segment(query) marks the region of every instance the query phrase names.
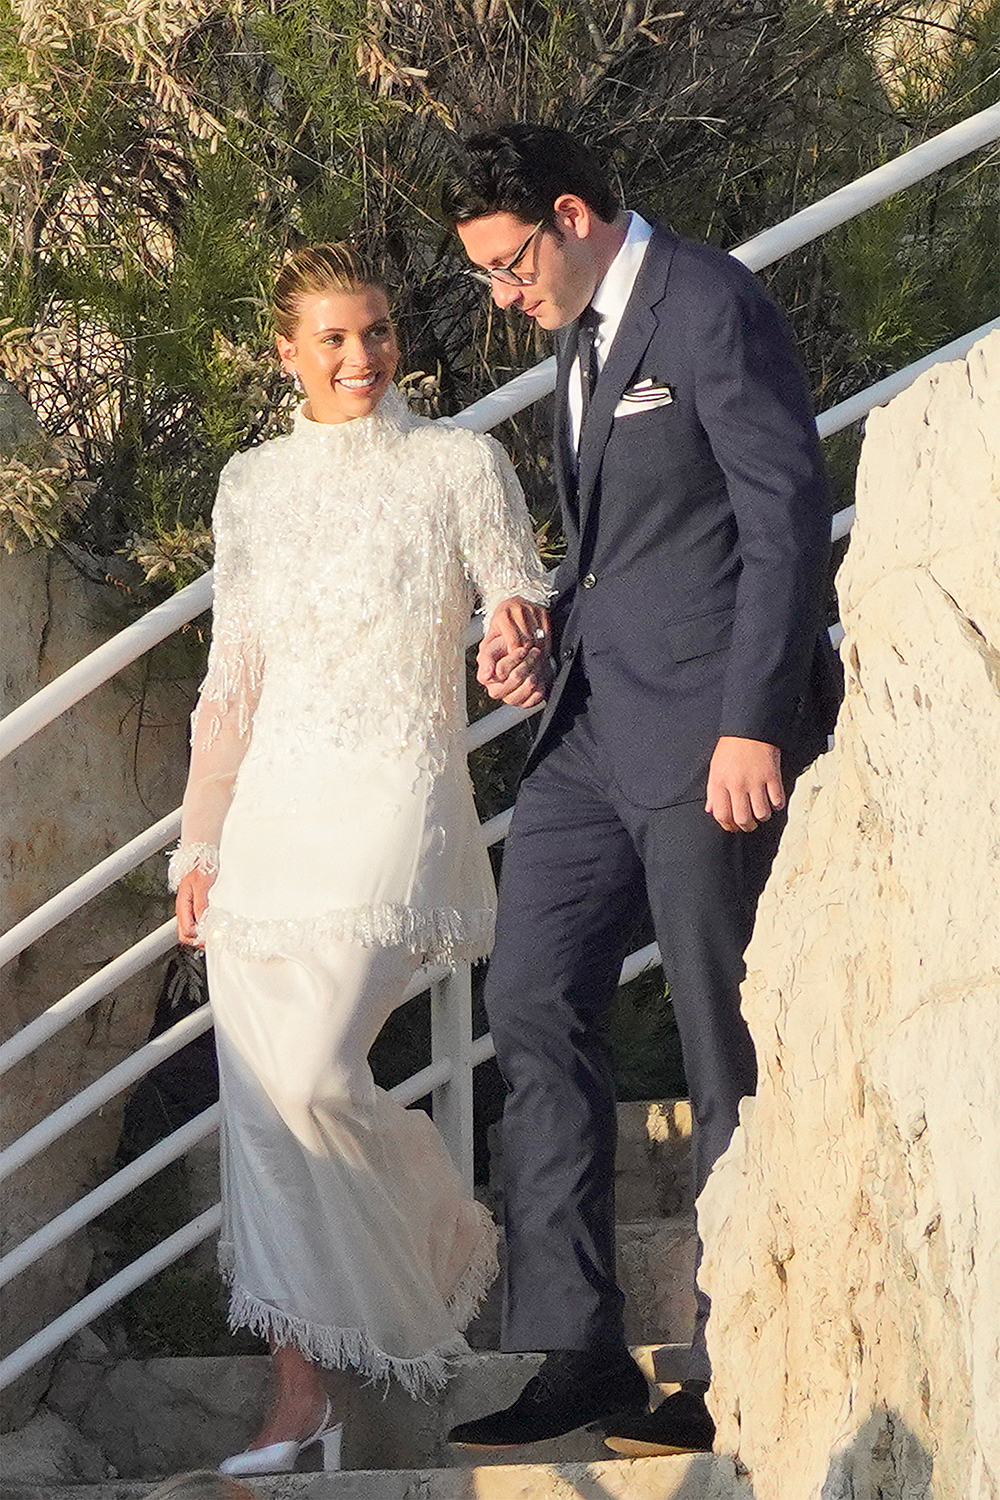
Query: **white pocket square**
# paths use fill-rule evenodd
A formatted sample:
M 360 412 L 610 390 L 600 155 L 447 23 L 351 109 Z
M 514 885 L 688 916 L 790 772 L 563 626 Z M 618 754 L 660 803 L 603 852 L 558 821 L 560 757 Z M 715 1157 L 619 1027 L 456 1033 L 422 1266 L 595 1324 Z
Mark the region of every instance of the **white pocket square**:
M 674 399 L 670 386 L 647 377 L 625 391 L 614 412 L 615 419 L 664 406 L 672 403 Z

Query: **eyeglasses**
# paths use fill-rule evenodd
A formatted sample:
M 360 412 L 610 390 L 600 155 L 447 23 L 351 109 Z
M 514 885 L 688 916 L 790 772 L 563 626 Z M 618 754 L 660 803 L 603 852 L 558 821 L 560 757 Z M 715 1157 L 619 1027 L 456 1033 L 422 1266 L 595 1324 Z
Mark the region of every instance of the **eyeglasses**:
M 463 274 L 490 288 L 494 281 L 513 286 L 528 286 L 537 282 L 539 273 L 535 271 L 525 275 L 517 273 L 514 268 L 524 256 L 532 242 L 543 227 L 544 221 L 538 221 L 510 261 L 505 265 L 484 270 L 470 269 Z

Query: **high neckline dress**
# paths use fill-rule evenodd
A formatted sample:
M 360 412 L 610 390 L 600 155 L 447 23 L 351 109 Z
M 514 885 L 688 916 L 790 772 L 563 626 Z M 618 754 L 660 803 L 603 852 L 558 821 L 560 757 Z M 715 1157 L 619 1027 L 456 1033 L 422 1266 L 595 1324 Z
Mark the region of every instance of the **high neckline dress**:
M 293 432 L 238 455 L 223 469 L 213 521 L 216 542 L 215 611 L 208 669 L 192 722 L 192 759 L 172 882 L 196 866 L 216 874 L 202 926 L 221 1071 L 223 1224 L 218 1256 L 231 1285 L 230 1320 L 330 1365 L 398 1379 L 413 1393 L 440 1385 L 466 1344 L 460 1334 L 496 1271 L 496 1230 L 483 1207 L 466 1197 L 439 1135 L 423 1112 L 403 1109 L 373 1084 L 366 1053 L 422 960 L 478 959 L 491 945 L 496 896 L 466 764 L 463 635 L 478 593 L 486 612 L 513 594 L 544 603 L 549 593 L 519 486 L 503 451 L 492 439 L 413 416 L 393 386 L 372 416 L 341 424 L 315 424 L 300 408 Z

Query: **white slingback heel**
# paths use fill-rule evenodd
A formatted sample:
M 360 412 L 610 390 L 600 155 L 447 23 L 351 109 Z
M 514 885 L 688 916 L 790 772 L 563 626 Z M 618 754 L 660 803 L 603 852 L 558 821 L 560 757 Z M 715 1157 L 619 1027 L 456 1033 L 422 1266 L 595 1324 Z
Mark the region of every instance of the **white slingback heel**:
M 323 1471 L 328 1472 L 340 1470 L 343 1423 L 331 1424 L 332 1408 L 328 1397 L 322 1419 L 315 1433 L 301 1441 L 287 1441 L 275 1443 L 256 1449 L 250 1449 L 222 1460 L 218 1471 L 231 1477 L 249 1477 L 268 1474 L 292 1472 L 300 1453 L 316 1443 L 321 1443 L 323 1456 Z

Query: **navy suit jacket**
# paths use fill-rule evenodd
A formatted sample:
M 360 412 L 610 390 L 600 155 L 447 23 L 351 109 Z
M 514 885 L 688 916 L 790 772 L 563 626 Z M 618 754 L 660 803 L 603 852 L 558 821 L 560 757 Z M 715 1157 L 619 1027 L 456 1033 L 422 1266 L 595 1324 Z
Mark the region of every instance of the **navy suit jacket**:
M 689 243 L 656 226 L 619 328 L 595 388 L 581 435 L 577 476 L 567 446 L 567 386 L 576 351 L 576 323 L 557 334 L 557 379 L 554 419 L 555 470 L 569 550 L 557 571 L 553 613 L 559 668 L 526 768 L 529 773 L 552 742 L 554 717 L 574 659 L 581 649 L 591 690 L 590 707 L 615 780 L 630 801 L 651 809 L 704 798 L 711 752 L 722 734 L 775 743 L 790 771 L 801 769 L 825 744 L 836 711 L 838 668 L 823 625 L 822 602 L 830 550 L 830 503 L 811 402 L 785 319 L 763 287 L 738 261 L 713 247 Z M 646 380 L 670 388 L 670 403 L 613 415 L 626 389 Z

